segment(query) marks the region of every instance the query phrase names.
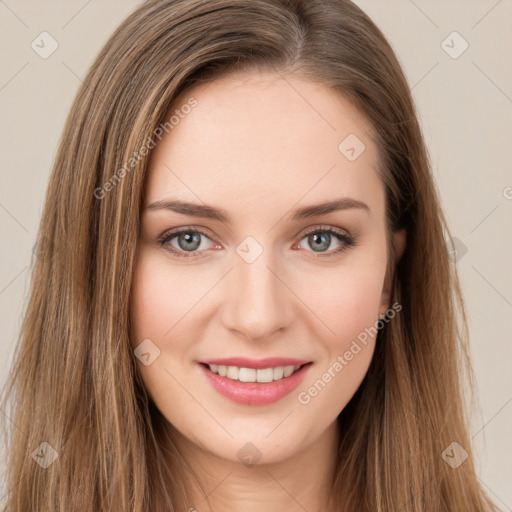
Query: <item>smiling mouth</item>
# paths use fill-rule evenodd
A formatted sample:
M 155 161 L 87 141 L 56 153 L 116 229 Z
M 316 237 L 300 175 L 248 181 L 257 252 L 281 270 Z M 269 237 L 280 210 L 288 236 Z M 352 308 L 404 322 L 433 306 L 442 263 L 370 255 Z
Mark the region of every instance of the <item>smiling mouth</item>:
M 259 369 L 234 366 L 200 363 L 213 373 L 218 375 L 235 381 L 251 383 L 268 383 L 282 380 L 288 378 L 303 367 L 313 363 L 309 362 L 301 365 L 296 365 L 278 366 Z

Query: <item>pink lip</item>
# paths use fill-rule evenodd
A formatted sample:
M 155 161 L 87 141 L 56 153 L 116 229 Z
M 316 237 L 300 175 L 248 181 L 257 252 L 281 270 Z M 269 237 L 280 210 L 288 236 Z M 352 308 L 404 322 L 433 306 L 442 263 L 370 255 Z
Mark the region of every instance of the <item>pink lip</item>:
M 289 358 L 277 358 L 277 357 L 261 359 L 257 360 L 240 357 L 235 357 L 232 358 L 204 360 L 200 362 L 210 365 L 212 364 L 241 367 L 255 369 L 262 369 L 281 366 L 301 366 L 311 361 Z
M 290 376 L 279 380 L 267 383 L 248 383 L 223 377 L 210 371 L 204 364 L 199 364 L 199 366 L 213 388 L 219 393 L 235 402 L 247 405 L 266 405 L 277 401 L 289 394 L 299 386 L 312 364 L 306 364 L 301 368 Z M 280 362 L 271 364 L 267 362 L 275 360 L 265 359 L 267 360 L 252 361 L 252 365 L 259 364 L 258 368 L 267 368 L 275 366 L 283 366 L 292 365 L 295 360 L 289 359 L 276 359 Z M 229 361 L 231 364 L 226 365 L 239 366 L 249 368 L 257 368 L 247 364 L 247 360 L 240 364 L 241 359 L 226 359 L 219 363 L 213 362 L 205 364 L 227 364 L 223 361 Z M 304 364 L 304 362 L 298 362 L 297 365 Z M 286 361 L 289 364 L 283 364 L 282 361 Z M 234 364 L 235 360 L 239 364 Z

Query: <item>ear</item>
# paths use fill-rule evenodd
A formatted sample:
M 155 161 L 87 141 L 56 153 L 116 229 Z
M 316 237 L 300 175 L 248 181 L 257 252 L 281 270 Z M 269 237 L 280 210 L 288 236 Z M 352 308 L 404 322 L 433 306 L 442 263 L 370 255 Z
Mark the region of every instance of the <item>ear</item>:
M 378 315 L 381 319 L 385 314 L 385 312 L 389 309 L 390 305 L 391 288 L 394 274 L 395 266 L 402 256 L 406 246 L 406 230 L 404 228 L 392 234 L 392 240 L 394 256 L 394 260 L 391 266 L 388 266 L 382 292 Z
M 407 233 L 405 228 L 402 229 L 394 233 L 392 239 L 395 257 L 395 265 L 399 260 L 402 256 L 406 246 L 406 237 Z

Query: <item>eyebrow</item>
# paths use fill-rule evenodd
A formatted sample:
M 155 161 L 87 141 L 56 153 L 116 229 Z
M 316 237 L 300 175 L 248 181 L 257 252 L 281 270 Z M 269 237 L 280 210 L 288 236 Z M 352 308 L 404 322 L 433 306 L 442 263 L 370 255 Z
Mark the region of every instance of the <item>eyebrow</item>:
M 194 203 L 171 199 L 165 199 L 153 203 L 145 207 L 145 210 L 170 210 L 181 214 L 210 219 L 219 221 L 226 224 L 230 224 L 231 220 L 227 211 L 220 208 Z M 308 206 L 297 209 L 291 216 L 291 220 L 296 221 L 316 216 L 325 215 L 335 211 L 353 209 L 361 209 L 369 214 L 371 211 L 368 205 L 361 201 L 354 199 L 345 197 L 315 205 Z

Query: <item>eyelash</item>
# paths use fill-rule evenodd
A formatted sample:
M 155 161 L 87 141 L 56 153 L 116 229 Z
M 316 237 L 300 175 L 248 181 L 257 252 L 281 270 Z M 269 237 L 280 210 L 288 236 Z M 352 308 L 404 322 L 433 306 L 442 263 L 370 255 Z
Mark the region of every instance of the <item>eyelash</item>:
M 306 230 L 299 241 L 299 242 L 309 235 L 315 233 L 328 233 L 332 235 L 342 243 L 341 248 L 324 253 L 316 253 L 313 257 L 314 259 L 334 256 L 349 250 L 352 247 L 356 245 L 357 239 L 355 236 L 350 236 L 331 226 L 320 226 Z M 177 236 L 184 233 L 198 233 L 211 240 L 210 236 L 203 230 L 196 228 L 181 228 L 169 233 L 165 233 L 157 240 L 160 246 L 164 246 Z M 178 250 L 170 245 L 165 249 L 178 257 L 191 258 L 197 258 L 198 252 L 189 252 Z

